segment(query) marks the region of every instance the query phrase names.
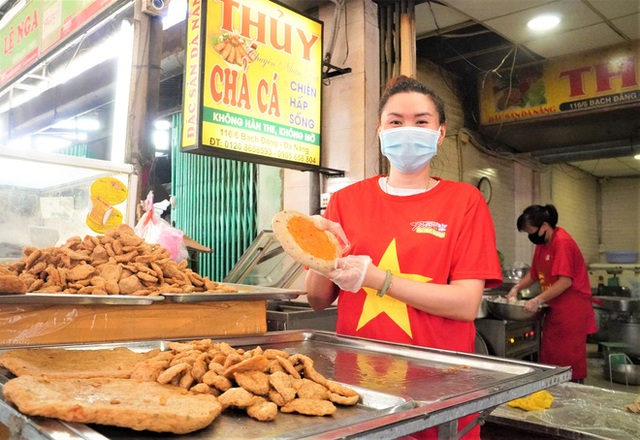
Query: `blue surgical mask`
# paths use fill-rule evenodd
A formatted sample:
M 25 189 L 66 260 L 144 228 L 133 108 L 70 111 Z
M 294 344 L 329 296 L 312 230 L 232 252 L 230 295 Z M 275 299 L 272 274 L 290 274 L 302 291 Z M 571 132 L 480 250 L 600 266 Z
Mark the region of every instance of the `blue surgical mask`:
M 406 174 L 414 173 L 426 166 L 437 153 L 437 145 L 440 135 L 440 130 L 434 130 L 426 128 L 414 127 L 400 127 L 380 131 L 379 135 L 382 153 L 399 172 Z

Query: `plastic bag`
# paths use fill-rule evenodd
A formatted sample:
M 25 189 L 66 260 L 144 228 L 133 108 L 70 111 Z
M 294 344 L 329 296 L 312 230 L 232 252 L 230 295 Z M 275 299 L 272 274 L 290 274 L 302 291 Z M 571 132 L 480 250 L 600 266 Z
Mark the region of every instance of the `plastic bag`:
M 153 196 L 153 192 L 149 191 L 146 199 L 143 203 L 144 213 L 139 220 L 134 229 L 135 233 L 150 243 L 158 244 L 168 250 L 173 261 L 179 262 L 188 258 L 188 252 L 183 240 L 184 233 L 173 227 L 156 213 L 154 209 Z
M 555 397 L 545 390 L 542 390 L 525 397 L 520 398 L 507 402 L 508 406 L 522 409 L 527 411 L 542 410 L 551 408 Z

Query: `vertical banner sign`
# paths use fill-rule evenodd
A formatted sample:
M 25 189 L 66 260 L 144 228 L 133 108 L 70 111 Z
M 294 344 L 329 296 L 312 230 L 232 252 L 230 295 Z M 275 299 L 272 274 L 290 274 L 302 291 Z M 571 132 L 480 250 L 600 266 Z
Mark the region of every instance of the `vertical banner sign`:
M 622 105 L 640 105 L 640 44 L 635 44 L 588 52 L 581 55 L 555 59 L 523 67 L 512 71 L 506 70 L 486 78 L 481 78 L 479 83 L 481 116 L 481 124 L 489 125 L 591 110 L 600 110 Z
M 314 169 L 320 166 L 321 91 L 322 87 L 322 23 L 299 14 L 269 0 L 189 0 L 185 79 L 183 103 L 182 151 L 300 169 Z
M 185 54 L 186 58 L 185 65 L 183 96 L 183 113 L 182 136 L 181 147 L 189 147 L 199 144 L 200 105 L 201 77 L 202 75 L 200 66 L 202 57 L 201 40 L 201 33 L 204 26 L 202 15 L 202 0 L 189 0 L 188 14 L 187 19 L 187 37 Z

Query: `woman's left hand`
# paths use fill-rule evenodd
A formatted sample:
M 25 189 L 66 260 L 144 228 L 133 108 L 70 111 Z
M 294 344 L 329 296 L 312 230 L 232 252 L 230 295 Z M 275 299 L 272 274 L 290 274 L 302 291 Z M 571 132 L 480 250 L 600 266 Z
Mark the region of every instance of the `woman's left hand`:
M 364 256 L 349 255 L 349 256 L 336 259 L 336 268 L 325 275 L 329 278 L 343 290 L 353 292 L 358 292 L 362 286 L 367 270 L 372 261 L 369 256 Z
M 524 309 L 528 312 L 532 313 L 538 310 L 538 309 L 541 305 L 542 302 L 537 298 L 532 298 L 531 300 L 527 301 L 524 305 Z

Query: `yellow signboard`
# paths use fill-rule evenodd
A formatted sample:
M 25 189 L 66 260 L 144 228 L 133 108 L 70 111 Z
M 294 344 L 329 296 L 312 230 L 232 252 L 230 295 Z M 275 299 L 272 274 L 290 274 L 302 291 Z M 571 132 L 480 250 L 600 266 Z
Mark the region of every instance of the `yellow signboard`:
M 623 105 L 640 105 L 640 44 L 635 44 L 601 50 L 561 59 L 554 59 L 516 69 L 512 72 L 508 69 L 489 76 L 480 78 L 479 85 L 480 97 L 481 125 L 490 125 L 549 116 L 602 109 Z
M 321 93 L 322 87 L 322 23 L 293 12 L 274 2 L 267 0 L 189 0 L 189 7 L 183 112 L 182 150 L 197 153 L 302 169 L 311 169 L 320 165 Z

